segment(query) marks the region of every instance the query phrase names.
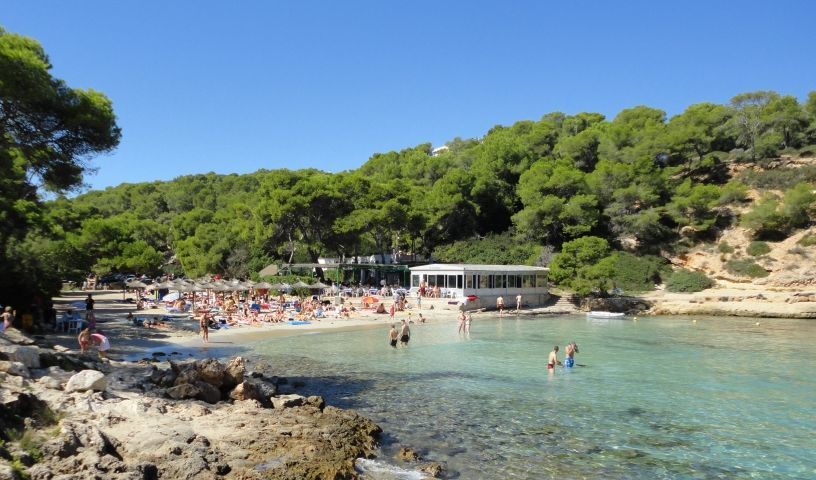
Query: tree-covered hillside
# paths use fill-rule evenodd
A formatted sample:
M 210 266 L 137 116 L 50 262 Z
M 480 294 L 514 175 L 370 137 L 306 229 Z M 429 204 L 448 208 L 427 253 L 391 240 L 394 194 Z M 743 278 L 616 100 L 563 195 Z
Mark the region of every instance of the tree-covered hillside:
M 696 103 L 671 119 L 661 110 L 645 106 L 629 107 L 610 120 L 597 113 L 547 113 L 540 118 L 492 128 L 481 139 L 454 139 L 438 150 L 428 144 L 374 155 L 358 169 L 334 174 L 315 170 L 260 170 L 250 175 L 190 175 L 166 182 L 126 184 L 69 198 L 64 195 L 81 187 L 87 157 L 116 148 L 120 135 L 110 101 L 97 91 L 72 89 L 51 75 L 47 56 L 35 40 L 0 31 L 0 219 L 1 303 L 26 301 L 36 295 L 54 293 L 61 279 L 80 279 L 88 272 L 122 271 L 155 274 L 166 271 L 196 277 L 209 273 L 248 278 L 270 262 L 314 261 L 320 256 L 344 257 L 380 253 L 420 254 L 444 261 L 551 264 L 553 279 L 580 292 L 608 289 L 614 282 L 645 289 L 666 270 L 657 255 L 715 239 L 723 227 L 741 222 L 761 240 L 782 237 L 813 223 L 815 165 L 779 166 L 770 159 L 816 155 L 816 91 L 805 102 L 773 92 L 754 92 L 737 95 L 727 104 Z
M 167 182 L 119 186 L 49 203 L 48 216 L 55 226 L 52 247 L 63 254 L 60 270 L 64 276 L 76 276 L 90 269 L 100 272 L 122 270 L 155 273 L 165 269 L 195 277 L 211 272 L 246 278 L 270 262 L 315 261 L 319 255 L 336 257 L 387 252 L 416 253 L 448 261 L 539 262 L 568 245 L 578 265 L 564 271 L 565 256 L 555 258 L 553 278 L 580 290 L 603 288 L 612 273 L 638 259 L 633 256 L 622 258 L 616 251 L 653 255 L 717 237 L 718 230 L 735 222 L 748 201 L 747 190 L 774 176 L 777 182 L 743 219 L 758 235 L 785 234 L 812 221 L 814 167 L 799 168 L 783 181 L 784 169 L 763 171 L 766 160 L 785 155 L 813 154 L 816 142 L 816 91 L 801 105 L 796 98 L 768 91 L 736 95 L 728 105 L 696 104 L 670 119 L 662 110 L 640 105 L 623 111 L 610 121 L 596 113 L 550 113 L 535 121 L 520 121 L 510 126 L 496 126 L 479 139 L 454 139 L 433 155 L 431 144 L 374 155 L 357 170 L 333 174 L 314 170 L 261 170 L 249 175 L 191 175 Z M 751 166 L 737 176 L 735 166 Z

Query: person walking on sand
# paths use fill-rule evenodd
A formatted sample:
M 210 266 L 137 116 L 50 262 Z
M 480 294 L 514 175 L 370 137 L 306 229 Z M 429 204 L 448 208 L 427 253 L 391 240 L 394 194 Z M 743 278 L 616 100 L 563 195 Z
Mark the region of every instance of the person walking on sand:
M 389 314 L 390 312 L 390 318 L 392 321 L 394 320 L 396 308 L 395 303 L 392 303 L 390 307 Z
M 392 324 L 389 333 L 388 337 L 389 339 L 389 343 L 391 347 L 396 348 L 399 335 L 399 334 L 396 328 L 395 324 Z
M 565 348 L 566 357 L 564 361 L 564 366 L 570 368 L 574 366 L 574 354 L 578 352 L 578 348 L 576 343 L 573 341 L 568 344 Z
M 465 330 L 466 334 L 469 334 L 472 321 L 472 317 L 471 313 L 467 313 L 466 315 L 465 326 Z
M 210 313 L 205 313 L 200 320 L 200 333 L 202 337 L 204 343 L 208 343 L 208 328 L 211 315 Z
M 85 299 L 86 311 L 88 312 L 92 312 L 94 308 L 95 300 L 93 299 L 91 294 L 88 294 L 87 298 Z
M 503 316 L 504 304 L 504 300 L 502 296 L 499 296 L 496 301 L 496 307 L 499 312 L 499 317 Z
M 91 334 L 89 328 L 84 328 L 79 334 L 77 338 L 80 346 L 81 353 L 86 353 L 88 346 L 90 342 Z
M 519 313 L 522 303 L 522 295 L 520 294 L 519 293 L 516 297 L 516 313 Z
M 552 351 L 549 354 L 547 366 L 548 371 L 549 370 L 553 370 L 555 365 L 561 365 L 561 362 L 557 360 L 557 352 L 559 351 L 559 347 L 558 346 L 554 346 Z
M 410 339 L 410 330 L 409 326 L 403 318 L 402 325 L 400 333 L 400 341 L 403 346 L 407 346 Z

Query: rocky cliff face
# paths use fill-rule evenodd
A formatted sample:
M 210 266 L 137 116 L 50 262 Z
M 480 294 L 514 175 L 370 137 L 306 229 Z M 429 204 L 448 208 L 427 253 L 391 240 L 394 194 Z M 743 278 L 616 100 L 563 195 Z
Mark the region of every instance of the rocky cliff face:
M 0 479 L 29 477 L 35 480 L 90 479 L 212 479 L 216 478 L 281 479 L 356 478 L 355 459 L 373 455 L 380 429 L 376 424 L 352 411 L 326 406 L 321 398 L 277 394 L 277 380 L 249 370 L 241 357 L 224 364 L 214 359 L 171 363 L 162 370 L 153 365 L 69 359 L 68 355 L 31 346 L 14 345 L 0 339 L 0 411 Z M 64 370 L 68 364 L 78 371 Z

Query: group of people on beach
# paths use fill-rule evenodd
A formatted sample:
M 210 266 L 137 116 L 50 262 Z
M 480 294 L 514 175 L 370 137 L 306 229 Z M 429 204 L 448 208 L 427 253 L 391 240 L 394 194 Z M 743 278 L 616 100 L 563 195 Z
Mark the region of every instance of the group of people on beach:
M 500 318 L 504 315 L 505 305 L 503 296 L 498 296 L 496 302 L 496 309 L 498 310 Z M 519 313 L 523 304 L 523 298 L 521 294 L 516 295 L 516 314 Z

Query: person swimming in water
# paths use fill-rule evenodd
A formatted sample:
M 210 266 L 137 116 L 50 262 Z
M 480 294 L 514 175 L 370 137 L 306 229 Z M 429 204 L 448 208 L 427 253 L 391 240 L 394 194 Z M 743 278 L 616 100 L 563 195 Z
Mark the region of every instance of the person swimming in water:
M 578 352 L 578 348 L 576 343 L 573 341 L 568 344 L 565 348 L 566 357 L 564 361 L 564 366 L 570 368 L 575 365 L 574 358 L 574 354 Z
M 562 363 L 561 362 L 557 360 L 557 352 L 559 351 L 559 347 L 558 346 L 554 346 L 552 351 L 549 354 L 547 366 L 547 370 L 553 370 L 555 365 L 562 365 Z

